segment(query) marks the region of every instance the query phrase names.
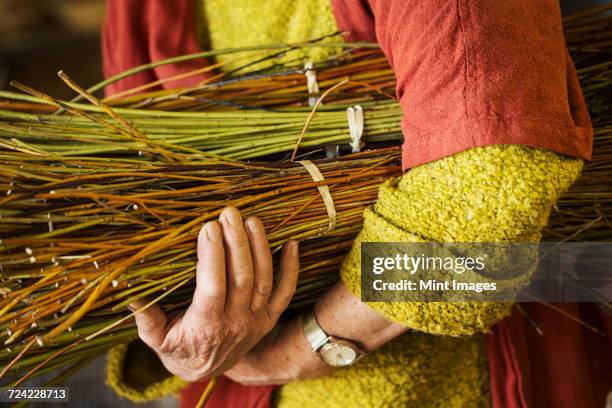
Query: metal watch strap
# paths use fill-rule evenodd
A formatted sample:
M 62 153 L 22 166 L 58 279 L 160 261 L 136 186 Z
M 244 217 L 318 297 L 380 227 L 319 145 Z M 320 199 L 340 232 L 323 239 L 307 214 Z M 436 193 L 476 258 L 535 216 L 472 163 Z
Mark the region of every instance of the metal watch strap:
M 314 308 L 307 313 L 303 315 L 303 327 L 305 336 L 314 351 L 318 351 L 321 347 L 327 343 L 329 337 L 323 330 L 320 326 L 316 318 Z

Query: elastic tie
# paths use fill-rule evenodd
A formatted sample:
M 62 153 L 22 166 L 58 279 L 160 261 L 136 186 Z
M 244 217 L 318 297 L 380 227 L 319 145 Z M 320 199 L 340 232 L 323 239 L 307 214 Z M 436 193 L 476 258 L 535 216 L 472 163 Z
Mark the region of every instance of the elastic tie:
M 350 136 L 351 140 L 350 145 L 352 148 L 352 152 L 356 153 L 360 151 L 364 144 L 362 138 L 364 127 L 364 123 L 363 110 L 360 105 L 355 105 L 357 106 L 347 108 L 347 116 Z
M 326 232 L 330 232 L 335 228 L 336 224 L 336 211 L 334 203 L 328 185 L 318 185 L 317 188 L 323 200 L 328 215 L 329 221 L 328 227 Z M 322 174 L 319 169 L 312 161 L 308 160 L 301 161 L 296 161 L 304 166 L 312 178 L 314 182 L 320 182 L 325 180 Z

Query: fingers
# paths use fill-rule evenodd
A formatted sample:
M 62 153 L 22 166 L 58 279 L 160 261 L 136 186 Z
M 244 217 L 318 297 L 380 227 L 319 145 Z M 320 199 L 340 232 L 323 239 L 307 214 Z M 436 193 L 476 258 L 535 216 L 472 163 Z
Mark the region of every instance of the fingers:
M 271 295 L 269 303 L 269 309 L 271 316 L 276 319 L 287 307 L 295 291 L 297 283 L 299 268 L 299 264 L 298 245 L 296 241 L 289 241 L 284 245 L 279 268 L 280 277 Z
M 156 351 L 163 343 L 165 338 L 167 326 L 167 318 L 163 310 L 156 304 L 151 305 L 146 309 L 138 311 L 148 303 L 143 300 L 139 300 L 130 304 L 128 308 L 135 312 L 135 319 L 137 326 L 139 336 L 143 342 Z
M 225 248 L 225 257 L 227 270 L 228 290 L 226 301 L 226 311 L 242 311 L 250 308 L 254 278 L 253 264 L 249 242 L 243 223 L 242 218 L 238 210 L 233 207 L 227 207 L 221 212 L 220 221 L 223 232 L 223 240 Z
M 271 253 L 263 224 L 257 217 L 250 217 L 245 221 L 245 225 L 248 238 L 253 259 L 254 275 L 253 290 L 251 302 L 251 310 L 255 312 L 267 305 L 273 285 L 273 269 Z
M 192 303 L 187 313 L 195 312 L 198 317 L 211 314 L 220 314 L 223 312 L 226 300 L 226 276 L 225 253 L 223 242 L 223 233 L 221 227 L 217 222 L 212 221 L 205 224 L 201 229 L 198 238 L 197 251 L 198 261 L 196 269 L 196 288 Z

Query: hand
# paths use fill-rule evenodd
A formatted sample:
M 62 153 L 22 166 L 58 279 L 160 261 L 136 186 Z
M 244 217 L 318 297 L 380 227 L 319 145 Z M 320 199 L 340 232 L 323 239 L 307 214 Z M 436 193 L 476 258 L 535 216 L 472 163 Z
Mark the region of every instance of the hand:
M 299 266 L 297 243 L 293 240 L 285 244 L 281 257 L 279 278 L 277 284 L 273 286 L 273 270 L 271 254 L 263 225 L 259 219 L 252 217 L 243 222 L 238 210 L 229 206 L 221 212 L 219 223 L 212 221 L 203 226 L 198 237 L 197 254 L 196 287 L 192 302 L 184 314 L 170 320 L 158 305 L 153 305 L 135 314 L 139 337 L 157 353 L 165 367 L 172 373 L 188 381 L 196 381 L 220 374 L 234 365 L 274 327 L 280 315 L 286 308 L 295 291 Z M 147 303 L 143 301 L 130 305 L 130 309 L 137 309 Z

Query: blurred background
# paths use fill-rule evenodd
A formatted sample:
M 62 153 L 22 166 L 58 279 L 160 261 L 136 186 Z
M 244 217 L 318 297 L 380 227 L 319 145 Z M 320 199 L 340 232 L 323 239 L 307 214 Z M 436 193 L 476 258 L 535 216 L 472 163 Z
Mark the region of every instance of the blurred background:
M 57 78 L 56 72 L 62 68 L 78 83 L 87 87 L 102 80 L 100 48 L 100 27 L 104 16 L 105 0 L 0 0 L 0 89 L 10 89 L 10 80 L 16 80 L 59 98 L 68 99 L 73 97 L 74 93 Z M 105 358 L 100 358 L 71 378 L 66 385 L 70 387 L 71 398 L 70 407 L 98 408 L 111 406 L 117 408 L 132 406 L 132 404 L 115 396 L 105 385 Z M 610 3 L 612 0 L 562 0 L 563 14 L 569 14 L 595 5 Z M 172 407 L 177 405 L 176 400 L 169 398 L 157 403 L 138 405 L 142 407 Z M 35 380 L 40 384 L 44 383 L 44 378 Z M 44 404 L 47 408 L 54 405 Z M 58 407 L 66 407 L 63 403 Z
M 56 74 L 59 69 L 64 69 L 80 84 L 88 85 L 98 82 L 102 77 L 100 49 L 100 27 L 104 14 L 105 0 L 0 0 L 0 89 L 8 89 L 10 80 L 16 80 L 60 98 L 72 97 L 74 93 L 57 78 Z

